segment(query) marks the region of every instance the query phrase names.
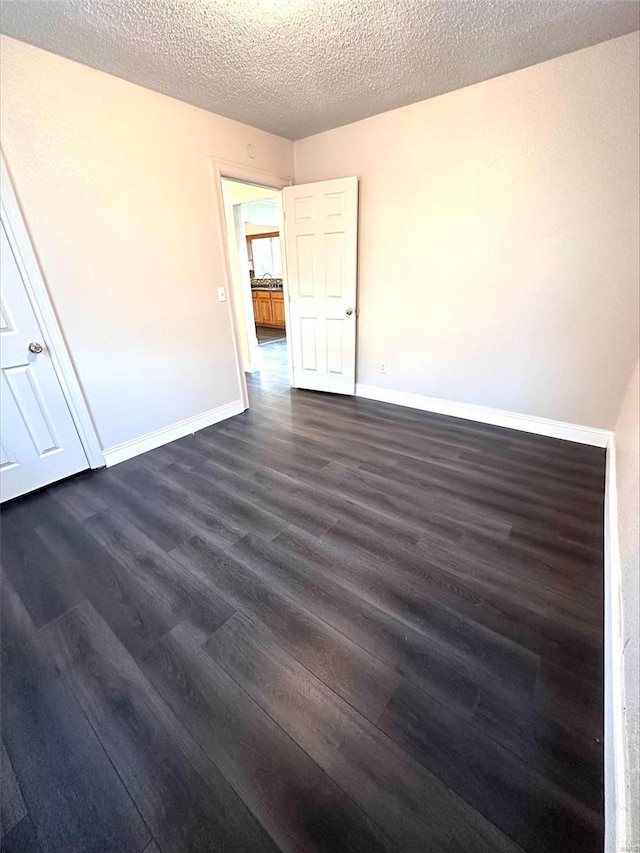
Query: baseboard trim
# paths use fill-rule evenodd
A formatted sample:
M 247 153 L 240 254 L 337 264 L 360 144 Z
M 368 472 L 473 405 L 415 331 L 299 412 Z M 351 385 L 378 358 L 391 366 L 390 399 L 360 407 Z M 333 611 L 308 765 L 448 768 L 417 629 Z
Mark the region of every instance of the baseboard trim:
M 618 506 L 615 441 L 612 437 L 607 449 L 605 489 L 605 849 L 606 853 L 618 853 L 626 847 L 627 807 L 626 739 L 624 714 L 625 700 L 623 673 L 624 669 L 621 595 L 622 591 L 618 525 Z
M 110 467 L 175 440 L 198 431 L 221 421 L 241 413 L 245 408 L 243 401 L 238 400 L 193 417 L 182 421 L 113 447 L 104 451 L 104 455 L 106 466 Z
M 612 435 L 611 431 L 574 424 L 487 407 L 447 400 L 406 392 L 402 392 L 371 385 L 357 383 L 356 388 L 356 396 L 407 407 L 536 434 L 599 447 L 607 447 Z

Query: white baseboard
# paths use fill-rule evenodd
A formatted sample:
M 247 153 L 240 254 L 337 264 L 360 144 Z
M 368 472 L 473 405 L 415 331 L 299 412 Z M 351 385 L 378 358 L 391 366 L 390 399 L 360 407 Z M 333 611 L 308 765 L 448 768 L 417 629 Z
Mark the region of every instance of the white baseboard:
M 611 431 L 574 424 L 487 407 L 441 399 L 407 392 L 402 392 L 371 385 L 357 383 L 356 388 L 356 396 L 421 410 L 503 427 L 599 447 L 606 447 L 612 435 Z
M 242 399 L 187 419 L 113 447 L 104 451 L 104 457 L 107 468 L 136 456 L 207 427 L 240 413 L 244 411 L 245 407 Z
M 627 807 L 626 742 L 624 712 L 625 699 L 624 688 L 623 632 L 621 598 L 621 570 L 618 527 L 618 507 L 615 442 L 612 437 L 607 450 L 605 494 L 605 733 L 605 853 L 618 853 L 626 847 Z

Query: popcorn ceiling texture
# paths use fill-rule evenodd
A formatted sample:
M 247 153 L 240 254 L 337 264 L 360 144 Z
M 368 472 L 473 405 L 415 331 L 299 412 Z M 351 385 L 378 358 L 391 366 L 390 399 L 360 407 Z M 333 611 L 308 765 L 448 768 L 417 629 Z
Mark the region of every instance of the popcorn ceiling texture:
M 32 0 L 2 1 L 1 29 L 5 33 L 32 44 L 214 112 L 291 139 L 297 139 L 550 59 L 636 30 L 640 26 L 637 0 L 223 0 Z

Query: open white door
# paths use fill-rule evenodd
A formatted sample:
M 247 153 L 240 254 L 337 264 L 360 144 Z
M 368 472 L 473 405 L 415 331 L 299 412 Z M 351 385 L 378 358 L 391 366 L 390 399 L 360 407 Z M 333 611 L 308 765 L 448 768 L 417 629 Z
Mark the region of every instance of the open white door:
M 355 393 L 357 238 L 358 181 L 356 176 L 283 188 L 287 277 L 289 298 L 290 336 L 294 387 L 350 395 Z
M 86 456 L 24 284 L 21 273 L 5 231 L 4 223 L 0 223 L 2 286 L 0 311 L 1 389 L 0 495 L 3 502 L 90 467 Z

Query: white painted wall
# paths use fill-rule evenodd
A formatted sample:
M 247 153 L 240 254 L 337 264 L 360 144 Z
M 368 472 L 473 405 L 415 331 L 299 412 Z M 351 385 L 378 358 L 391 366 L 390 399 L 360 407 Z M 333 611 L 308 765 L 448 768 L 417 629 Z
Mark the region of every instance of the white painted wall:
M 254 235 L 258 234 L 271 233 L 279 230 L 279 223 L 275 224 L 251 224 L 244 219 L 246 215 L 243 211 L 243 218 L 245 226 L 245 233 L 248 235 Z
M 640 844 L 640 817 L 638 807 L 640 800 L 640 567 L 639 549 L 640 541 L 640 482 L 639 478 L 640 460 L 640 368 L 637 364 L 628 386 L 615 429 L 616 459 L 617 507 L 620 561 L 622 628 L 622 655 L 624 663 L 625 724 L 627 739 L 627 837 L 625 843 L 631 849 Z
M 278 230 L 280 225 L 280 206 L 277 197 L 275 197 L 256 202 L 250 202 L 243 204 L 243 216 L 246 222 L 256 223 L 262 225 L 267 225 L 271 226 L 267 230 Z
M 638 338 L 638 36 L 633 35 L 295 143 L 297 183 L 351 174 L 360 175 L 359 334 L 358 381 L 373 385 L 604 428 L 613 428 Z M 292 172 L 291 143 L 2 36 L 3 146 L 24 213 L 103 445 L 106 449 L 226 404 L 241 396 L 228 303 L 218 303 L 214 291 L 223 281 L 223 257 L 208 166 L 209 156 L 283 175 Z M 249 141 L 258 151 L 254 161 L 245 156 Z M 380 360 L 386 361 L 386 376 L 376 370 Z
M 636 355 L 638 335 L 638 33 L 294 143 L 296 184 L 355 174 L 360 177 L 359 320 L 358 383 L 612 430 Z M 378 373 L 378 362 L 386 362 L 387 375 Z
M 208 159 L 212 157 L 284 175 L 292 173 L 292 143 L 3 36 L 1 44 L 2 144 L 30 232 L 102 444 L 107 449 L 241 399 L 240 380 L 232 334 L 230 302 L 217 302 L 216 288 L 223 284 L 224 260 Z M 247 144 L 255 146 L 255 160 L 246 157 Z

